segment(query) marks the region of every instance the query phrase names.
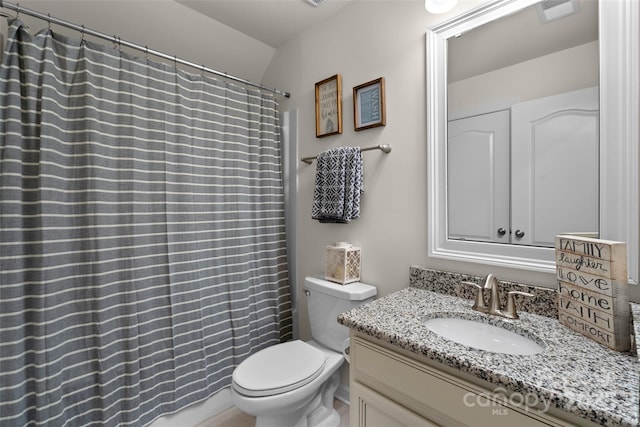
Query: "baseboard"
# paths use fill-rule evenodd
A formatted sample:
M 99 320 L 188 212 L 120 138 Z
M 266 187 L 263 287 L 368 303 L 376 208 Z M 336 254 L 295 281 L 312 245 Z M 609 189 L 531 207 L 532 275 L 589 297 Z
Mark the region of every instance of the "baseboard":
M 228 409 L 233 406 L 231 399 L 231 393 L 229 388 L 225 388 L 210 398 L 200 403 L 195 404 L 174 414 L 160 417 L 150 424 L 148 427 L 165 427 L 188 426 L 195 426 L 208 419 Z
M 347 405 L 351 404 L 350 403 L 350 397 L 349 386 L 345 384 L 340 384 L 340 385 L 336 391 L 334 398 Z

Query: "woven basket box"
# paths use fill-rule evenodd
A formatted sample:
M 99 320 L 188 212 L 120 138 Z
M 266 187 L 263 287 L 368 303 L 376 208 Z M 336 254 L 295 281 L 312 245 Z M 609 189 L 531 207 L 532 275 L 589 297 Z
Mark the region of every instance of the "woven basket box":
M 337 242 L 331 245 L 326 245 L 325 279 L 334 282 L 341 284 L 345 284 L 359 281 L 361 273 L 361 249 L 348 243 Z

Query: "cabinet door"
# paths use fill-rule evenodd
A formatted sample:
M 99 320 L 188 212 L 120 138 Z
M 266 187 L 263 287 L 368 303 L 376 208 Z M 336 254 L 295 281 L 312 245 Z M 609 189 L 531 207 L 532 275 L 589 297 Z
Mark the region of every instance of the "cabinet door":
M 455 239 L 495 242 L 509 242 L 509 114 L 509 110 L 504 110 L 450 121 L 448 125 L 447 172 L 448 226 L 448 238 Z
M 586 234 L 595 237 L 599 236 L 599 143 L 598 92 L 596 87 L 520 103 L 512 106 L 512 226 L 513 232 L 512 243 L 516 244 L 553 247 L 555 235 L 569 232 Z
M 439 427 L 418 415 L 357 382 L 352 382 L 350 386 L 351 398 L 351 414 L 350 425 L 356 427 Z

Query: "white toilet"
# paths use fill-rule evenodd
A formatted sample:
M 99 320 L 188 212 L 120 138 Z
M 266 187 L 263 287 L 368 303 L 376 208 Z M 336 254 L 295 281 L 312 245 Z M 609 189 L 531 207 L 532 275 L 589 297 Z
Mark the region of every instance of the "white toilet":
M 376 288 L 359 282 L 342 285 L 317 278 L 307 277 L 304 285 L 313 340 L 305 341 L 297 340 L 275 345 L 257 352 L 242 362 L 233 372 L 231 392 L 233 402 L 239 409 L 256 417 L 256 427 L 334 427 L 340 425 L 340 417 L 333 408 L 334 393 L 340 384 L 340 367 L 344 361 L 342 350 L 348 345 L 349 329 L 337 323 L 337 315 L 374 299 L 377 292 Z

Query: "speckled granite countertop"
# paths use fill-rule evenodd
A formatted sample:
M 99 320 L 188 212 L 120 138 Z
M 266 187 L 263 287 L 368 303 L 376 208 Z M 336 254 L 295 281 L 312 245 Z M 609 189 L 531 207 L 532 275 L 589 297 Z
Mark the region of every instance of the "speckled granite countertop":
M 519 320 L 510 320 L 479 313 L 471 309 L 471 301 L 417 288 L 409 287 L 338 316 L 338 322 L 360 332 L 507 389 L 513 392 L 536 394 L 540 399 L 560 409 L 604 426 L 639 426 L 640 362 L 631 355 L 610 350 L 560 324 L 557 319 L 521 312 Z M 541 353 L 529 356 L 501 354 L 472 349 L 443 338 L 428 330 L 422 323 L 425 318 L 434 317 L 445 313 L 457 317 L 473 319 L 484 318 L 488 323 L 501 324 L 508 329 L 526 331 L 546 349 Z

